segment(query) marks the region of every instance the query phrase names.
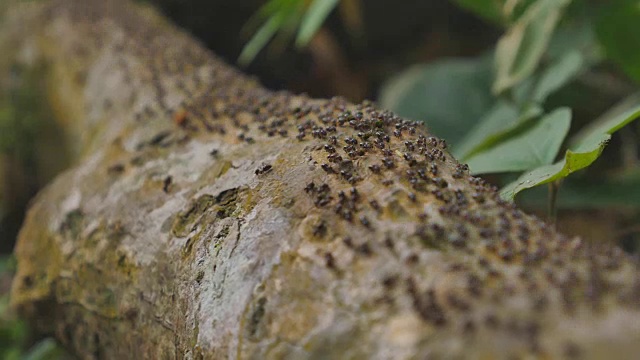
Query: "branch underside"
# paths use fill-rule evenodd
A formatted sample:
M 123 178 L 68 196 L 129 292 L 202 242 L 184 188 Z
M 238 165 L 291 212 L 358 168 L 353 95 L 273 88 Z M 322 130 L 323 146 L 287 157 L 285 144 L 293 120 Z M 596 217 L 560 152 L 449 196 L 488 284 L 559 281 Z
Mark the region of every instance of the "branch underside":
M 445 142 L 429 135 L 423 125 L 400 118 L 369 103 L 354 105 L 341 99 L 317 100 L 282 92 L 272 93 L 216 58 L 195 41 L 166 22 L 152 10 L 124 1 L 51 1 L 8 13 L 0 45 L 11 44 L 16 63 L 46 63 L 48 98 L 57 120 L 68 132 L 80 159 L 39 194 L 27 216 L 16 250 L 19 265 L 12 292 L 12 303 L 44 333 L 52 333 L 82 358 L 375 358 L 521 358 L 528 354 L 547 358 L 625 358 L 640 351 L 640 278 L 637 264 L 615 247 L 595 245 L 558 234 L 552 227 L 500 200 L 493 187 L 469 175 L 467 169 L 448 154 Z

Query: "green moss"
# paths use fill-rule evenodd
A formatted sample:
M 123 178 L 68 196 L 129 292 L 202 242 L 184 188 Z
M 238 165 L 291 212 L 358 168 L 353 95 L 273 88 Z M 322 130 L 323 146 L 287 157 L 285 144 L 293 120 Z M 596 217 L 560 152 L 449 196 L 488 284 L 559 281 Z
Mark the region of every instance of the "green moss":
M 60 232 L 66 236 L 68 236 L 73 239 L 77 239 L 80 234 L 83 226 L 84 215 L 80 209 L 76 209 L 66 214 L 65 219 L 60 227 Z
M 267 301 L 266 297 L 260 297 L 257 302 L 251 315 L 247 330 L 249 338 L 255 338 L 260 324 L 264 316 L 266 311 L 265 309 Z
M 196 241 L 194 237 L 190 237 L 185 244 L 182 249 L 182 255 L 183 259 L 185 259 L 191 255 L 193 248 L 193 246 Z
M 219 207 L 217 211 L 217 218 L 223 219 L 228 217 L 232 215 L 236 209 L 236 203 L 238 195 L 238 188 L 234 188 L 221 192 L 216 198 L 216 203 Z
M 214 208 L 216 218 L 223 219 L 234 215 L 238 210 L 236 203 L 238 198 L 239 188 L 234 188 L 223 191 L 215 197 L 211 195 L 207 194 L 201 196 L 191 203 L 187 210 L 179 213 L 176 217 L 173 223 L 172 232 L 176 237 L 185 237 L 190 233 L 201 218 L 209 209 Z M 183 255 L 187 255 L 191 250 L 185 247 Z M 187 245 L 192 247 L 191 241 L 198 240 L 196 235 L 196 239 L 188 241 Z
M 175 218 L 172 230 L 173 235 L 177 237 L 186 237 L 191 232 L 193 225 L 195 225 L 198 219 L 204 214 L 206 210 L 210 208 L 215 204 L 216 200 L 212 195 L 206 194 L 201 196 L 191 203 L 187 210 L 179 213 Z

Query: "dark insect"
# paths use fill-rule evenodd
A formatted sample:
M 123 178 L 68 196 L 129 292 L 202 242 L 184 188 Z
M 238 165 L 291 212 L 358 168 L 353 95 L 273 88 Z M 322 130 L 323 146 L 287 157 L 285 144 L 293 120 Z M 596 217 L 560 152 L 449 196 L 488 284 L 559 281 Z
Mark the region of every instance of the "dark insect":
M 165 193 L 169 193 L 171 185 L 172 185 L 172 176 L 168 176 L 164 179 L 163 184 L 163 190 Z
M 354 245 L 352 239 L 349 237 L 345 237 L 343 240 L 343 242 L 346 246 L 350 248 L 354 248 Z
M 369 168 L 372 172 L 377 174 L 380 173 L 381 169 L 381 167 L 379 165 L 375 164 L 371 165 L 370 164 Z
M 110 166 L 107 170 L 107 172 L 110 174 L 118 174 L 122 173 L 125 169 L 124 165 L 122 164 L 117 164 Z
M 341 156 L 336 153 L 332 153 L 327 156 L 327 159 L 331 162 L 338 163 L 336 162 L 340 162 L 344 159 Z
M 325 172 L 330 173 L 335 173 L 335 171 L 330 165 L 326 164 L 322 164 L 321 167 Z
M 373 253 L 372 249 L 371 248 L 368 243 L 365 242 L 356 247 L 355 251 L 356 250 L 359 253 L 367 257 L 372 255 Z
M 317 236 L 321 237 L 325 235 L 327 231 L 327 228 L 325 223 L 324 222 L 320 222 L 320 223 L 314 226 L 313 229 L 313 235 L 319 237 Z
M 438 169 L 437 165 L 432 163 L 429 168 L 429 172 L 430 171 L 432 175 L 437 176 L 438 174 Z
M 335 259 L 333 255 L 329 252 L 326 252 L 324 256 L 325 260 L 325 263 L 328 268 L 334 269 L 336 268 Z
M 304 191 L 308 193 L 311 192 L 313 192 L 315 189 L 315 183 L 311 182 L 305 186 Z
M 359 194 L 356 188 L 354 186 L 351 190 L 351 198 L 354 202 L 358 200 L 359 198 Z
M 392 158 L 386 157 L 383 160 L 383 164 L 388 168 L 390 169 L 394 167 L 395 165 L 395 164 Z
M 272 165 L 268 164 L 265 164 L 263 165 L 257 169 L 256 168 L 255 174 L 257 175 L 261 175 L 270 172 L 272 169 Z

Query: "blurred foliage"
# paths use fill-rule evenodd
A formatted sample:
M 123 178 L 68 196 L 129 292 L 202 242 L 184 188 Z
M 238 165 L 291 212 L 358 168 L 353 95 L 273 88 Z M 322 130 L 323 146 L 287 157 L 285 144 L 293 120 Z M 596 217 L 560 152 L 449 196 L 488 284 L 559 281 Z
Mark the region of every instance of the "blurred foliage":
M 478 153 L 467 161 L 470 168 L 477 172 L 488 173 L 515 172 L 521 171 L 545 165 L 553 161 L 562 144 L 571 124 L 571 111 L 567 108 L 560 108 L 546 115 L 521 134 L 512 136 L 496 145 Z
M 640 39 L 633 29 L 640 19 L 640 3 L 628 0 L 603 3 L 584 0 L 451 0 L 456 4 L 503 28 L 504 32 L 491 53 L 492 66 L 486 66 L 487 55 L 469 59 L 456 58 L 415 66 L 392 78 L 382 87 L 380 101 L 383 106 L 412 119 L 425 120 L 434 133 L 448 140 L 454 153 L 462 162 L 467 162 L 473 174 L 525 172 L 517 180 L 506 185 L 501 193 L 504 198 L 512 200 L 519 191 L 547 183 L 559 184 L 562 179 L 579 170 L 589 167 L 598 159 L 614 133 L 640 117 L 640 101 L 637 96 L 628 98 L 623 104 L 585 125 L 585 119 L 579 119 L 577 126 L 570 130 L 572 112 L 565 108 L 554 108 L 547 104 L 570 104 L 555 95 L 612 63 L 620 70 L 612 69 L 613 76 L 625 81 L 625 74 L 635 80 L 640 80 Z M 589 189 L 604 192 L 597 196 L 585 193 L 582 205 L 592 200 L 603 202 L 616 182 L 605 180 L 609 174 L 598 177 L 601 185 Z M 576 127 L 587 128 L 576 136 Z M 455 67 L 465 63 L 464 72 Z M 589 107 L 587 103 L 570 105 Z M 632 144 L 633 150 L 637 155 L 637 146 Z M 629 199 L 617 198 L 627 204 Z M 513 177 L 503 176 L 503 182 Z M 557 158 L 564 148 L 564 156 Z M 618 169 L 609 169 L 612 175 Z M 493 94 L 487 101 L 486 94 Z
M 9 360 L 54 360 L 71 359 L 71 356 L 62 349 L 53 339 L 47 338 L 33 342 L 28 328 L 25 323 L 16 316 L 9 304 L 8 285 L 15 270 L 15 261 L 13 257 L 9 255 L 0 256 L 0 359 Z
M 529 188 L 518 200 L 539 204 L 544 191 L 542 184 L 562 185 L 557 204 L 562 208 L 601 208 L 617 206 L 640 208 L 640 165 L 638 159 L 638 130 L 629 125 L 640 115 L 640 95 L 634 93 L 640 80 L 640 34 L 634 29 L 640 18 L 640 3 L 636 0 L 449 0 L 454 4 L 502 30 L 502 35 L 489 50 L 477 57 L 442 58 L 423 64 L 412 65 L 388 80 L 380 89 L 380 104 L 404 117 L 426 121 L 430 131 L 448 140 L 453 155 L 469 165 L 473 174 L 492 174 L 490 180 L 503 184 L 502 195 L 511 200 L 520 192 Z M 238 58 L 240 64 L 247 65 L 270 44 L 276 50 L 293 42 L 299 49 L 307 46 L 334 9 L 342 3 L 338 0 L 267 0 L 245 25 L 244 31 L 249 39 Z M 33 106 L 38 100 L 25 83 L 38 82 L 37 76 L 25 79 L 21 74 L 10 79 L 15 83 L 6 90 L 0 88 L 0 154 L 12 156 L 27 164 L 33 160 L 34 142 L 42 109 Z M 25 325 L 11 313 L 5 289 L 0 288 L 0 352 L 0 359 L 56 359 L 65 357 L 51 340 L 33 342 Z M 620 102 L 602 115 L 583 116 L 588 108 L 620 83 L 634 91 L 614 91 Z M 10 278 L 13 264 L 11 258 L 0 258 L 0 280 Z M 626 140 L 612 137 L 619 129 L 628 133 Z M 380 23 L 375 26 L 383 30 L 403 24 Z M 613 141 L 617 148 L 603 153 L 606 146 Z M 615 159 L 626 152 L 631 160 Z M 412 6 L 398 2 L 387 6 Z M 604 155 L 608 161 L 596 161 Z M 3 215 L 0 197 L 0 221 Z
M 42 124 L 48 116 L 46 108 L 42 107 L 42 69 L 38 68 L 27 70 L 16 65 L 4 79 L 3 86 L 0 90 L 0 302 L 0 359 L 14 360 L 71 359 L 51 338 L 35 341 L 30 329 L 25 322 L 18 318 L 9 304 L 9 292 L 10 284 L 15 268 L 15 262 L 13 256 L 1 254 L 11 249 L 23 217 L 26 203 L 35 190 L 37 179 L 36 168 L 38 145 L 38 133 L 43 130 Z
M 561 179 L 576 171 L 580 170 L 592 164 L 600 155 L 610 140 L 613 133 L 640 117 L 640 106 L 635 102 L 633 108 L 621 114 L 617 114 L 616 109 L 606 114 L 600 119 L 593 122 L 590 129 L 573 140 L 563 159 L 551 165 L 553 158 L 540 164 L 536 167 L 531 166 L 529 171 L 513 182 L 505 186 L 502 191 L 503 196 L 510 199 L 522 190 Z M 546 136 L 551 137 L 559 136 L 556 132 L 549 131 Z M 565 136 L 566 132 L 560 136 Z
M 40 94 L 29 85 L 39 81 L 37 72 L 22 72 L 17 67 L 13 72 L 11 80 L 12 84 L 7 92 L 4 96 L 0 96 L 0 152 L 14 155 L 23 159 L 28 159 L 33 157 L 32 153 L 33 149 L 32 144 L 36 135 L 39 120 L 42 118 L 41 109 L 33 104 L 38 104 Z
M 27 193 L 13 187 L 13 183 L 19 183 L 22 190 L 30 187 L 22 177 L 21 171 L 15 168 L 14 164 L 19 164 L 28 167 L 33 165 L 35 160 L 34 145 L 38 124 L 42 117 L 41 108 L 33 104 L 39 104 L 39 93 L 33 90 L 32 85 L 38 82 L 37 72 L 23 72 L 16 66 L 8 77 L 7 85 L 0 90 L 0 175 L 3 175 L 0 179 L 0 251 L 11 248 L 22 216 L 23 209 L 19 203 L 26 201 Z
M 538 66 L 563 11 L 570 0 L 538 0 L 528 2 L 528 6 L 524 12 L 516 21 L 509 25 L 505 33 L 497 43 L 495 53 L 496 74 L 493 89 L 494 93 L 500 93 L 507 90 L 531 76 Z M 505 1 L 505 6 L 510 2 Z
M 640 19 L 640 3 L 636 0 L 618 0 L 606 2 L 598 11 L 598 15 L 596 19 L 596 31 L 598 39 L 603 48 L 607 58 L 618 64 L 622 69 L 628 75 L 636 81 L 640 81 L 640 34 L 635 27 Z
M 260 51 L 276 36 L 275 42 L 282 47 L 297 33 L 295 42 L 298 47 L 306 46 L 328 16 L 337 5 L 340 0 L 268 0 L 245 25 L 246 29 L 256 30 L 254 34 L 244 47 L 238 59 L 239 64 L 246 66 L 251 63 Z M 260 27 L 256 26 L 261 23 Z
M 504 25 L 512 23 L 518 20 L 535 0 L 453 0 L 453 2 L 462 7 L 489 21 L 500 25 Z
M 392 109 L 398 112 L 403 116 L 413 119 L 438 119 L 427 123 L 431 130 L 452 143 L 459 143 L 465 135 L 460 129 L 468 128 L 473 119 L 477 119 L 488 113 L 492 106 L 494 101 L 490 91 L 492 82 L 492 56 L 485 56 L 480 58 L 468 59 L 449 59 L 424 65 L 415 65 L 393 78 L 381 89 L 380 100 L 384 107 Z

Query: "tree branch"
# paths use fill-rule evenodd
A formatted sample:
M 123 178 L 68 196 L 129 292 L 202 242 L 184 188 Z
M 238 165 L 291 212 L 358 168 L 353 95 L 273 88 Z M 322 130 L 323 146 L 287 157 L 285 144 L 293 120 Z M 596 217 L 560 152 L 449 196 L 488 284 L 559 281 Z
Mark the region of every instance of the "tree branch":
M 421 124 L 401 119 L 368 103 L 354 105 L 340 99 L 321 100 L 263 89 L 258 83 L 225 64 L 151 10 L 122 0 L 51 1 L 10 13 L 0 35 L 0 51 L 11 50 L 13 62 L 46 64 L 47 99 L 58 122 L 65 128 L 78 155 L 75 164 L 40 193 L 30 209 L 16 249 L 19 265 L 12 292 L 12 303 L 42 331 L 51 333 L 82 358 L 484 358 L 522 357 L 526 354 L 550 357 L 621 358 L 640 351 L 640 278 L 637 265 L 616 247 L 591 245 L 557 233 L 552 227 L 500 200 L 493 188 L 474 177 L 447 153 L 445 142 L 430 136 Z

